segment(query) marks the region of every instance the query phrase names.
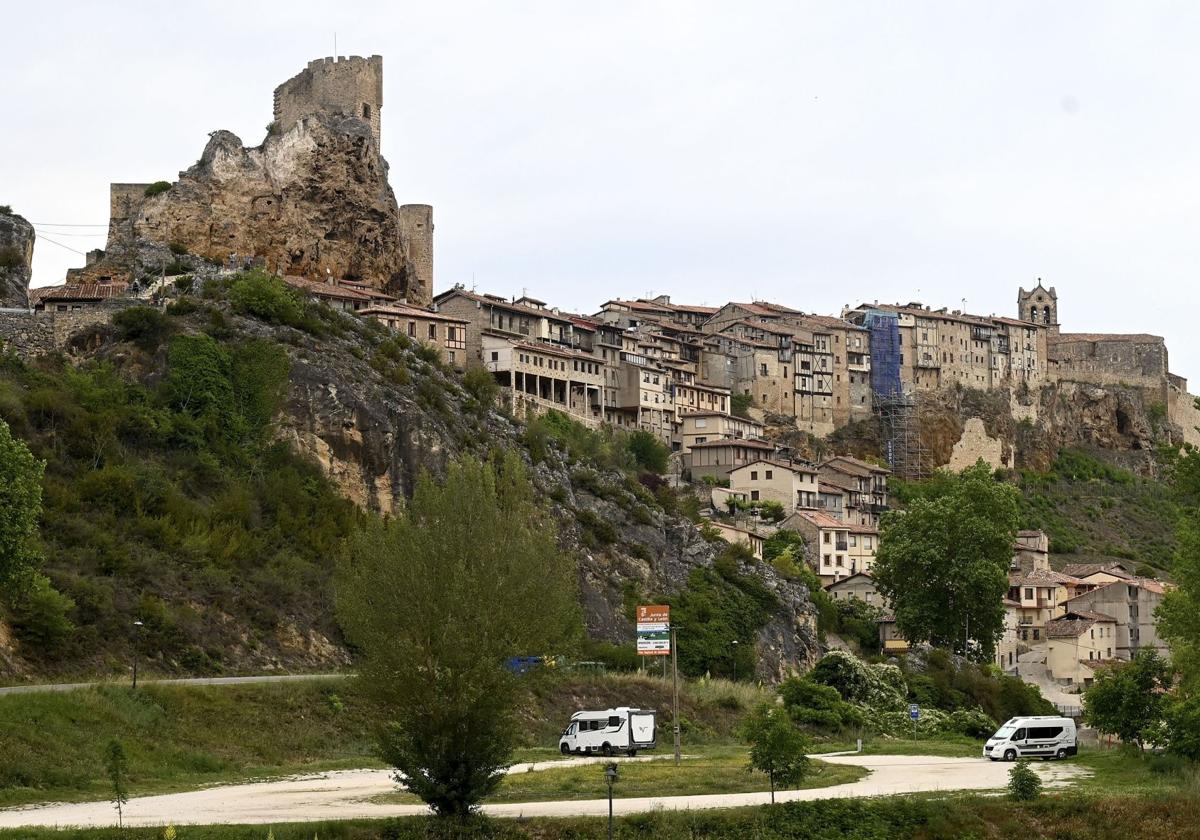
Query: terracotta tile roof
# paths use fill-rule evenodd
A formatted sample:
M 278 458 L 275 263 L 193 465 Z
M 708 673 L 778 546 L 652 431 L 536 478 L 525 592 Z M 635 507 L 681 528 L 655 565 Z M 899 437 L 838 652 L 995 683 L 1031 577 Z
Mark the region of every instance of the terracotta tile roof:
M 129 284 L 124 282 L 112 282 L 110 283 L 90 283 L 68 284 L 30 288 L 29 293 L 30 302 L 35 305 L 48 301 L 97 301 L 119 297 L 125 294 Z
M 723 438 L 721 439 L 693 443 L 690 448 L 706 448 L 720 446 L 741 446 L 763 450 L 774 450 L 774 444 L 768 441 L 763 441 L 751 439 L 735 438 Z
M 878 530 L 875 526 L 858 523 L 846 523 L 846 527 L 850 533 L 862 535 L 878 535 Z
M 1084 582 L 1076 578 L 1056 571 L 1039 569 L 1026 573 L 1018 571 L 1009 573 L 1010 586 L 1060 584 L 1079 584 Z
M 393 301 L 398 300 L 393 296 L 374 289 L 353 287 L 340 284 L 332 284 L 292 275 L 285 275 L 282 279 L 288 285 L 299 290 L 316 296 L 336 299 L 367 302 L 376 301 Z
M 1117 622 L 1114 618 L 1103 614 L 1077 611 L 1070 611 L 1063 617 L 1046 622 L 1045 627 L 1045 634 L 1047 638 L 1077 638 L 1098 622 Z
M 1049 340 L 1051 344 L 1061 343 L 1082 342 L 1130 341 L 1145 343 L 1164 343 L 1164 337 L 1148 334 L 1112 334 L 1090 333 L 1060 333 L 1056 336 L 1051 335 Z
M 452 289 L 437 295 L 434 299 L 437 303 L 454 296 L 459 296 L 483 305 L 499 308 L 565 322 L 569 321 L 570 316 L 561 313 L 557 314 L 548 309 L 542 309 L 509 301 L 500 296 L 470 292 L 464 289 Z
M 358 316 L 381 315 L 391 315 L 399 317 L 414 317 L 461 324 L 470 323 L 465 319 L 458 318 L 403 304 L 385 304 L 383 305 L 370 306 L 355 312 Z
M 836 455 L 824 461 L 824 464 L 832 465 L 836 463 L 852 465 L 868 472 L 880 474 L 890 474 L 890 470 L 885 467 L 846 455 Z
M 798 510 L 791 516 L 797 516 L 806 520 L 817 527 L 825 529 L 848 530 L 848 524 L 840 521 L 824 513 L 818 511 Z
M 1063 567 L 1061 571 L 1065 574 L 1073 576 L 1081 579 L 1100 572 L 1108 573 L 1123 579 L 1131 579 L 1135 578 L 1120 563 L 1069 564 Z
M 765 463 L 783 469 L 789 470 L 796 473 L 809 474 L 816 474 L 814 470 L 800 465 L 770 458 L 760 458 L 742 465 L 732 470 L 735 472 L 748 468 L 760 463 Z

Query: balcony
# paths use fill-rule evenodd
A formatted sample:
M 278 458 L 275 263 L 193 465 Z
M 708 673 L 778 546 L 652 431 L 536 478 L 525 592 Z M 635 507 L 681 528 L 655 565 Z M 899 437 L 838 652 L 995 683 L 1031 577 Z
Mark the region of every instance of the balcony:
M 836 550 L 844 552 L 848 550 L 848 543 L 844 540 L 838 540 L 835 544 Z

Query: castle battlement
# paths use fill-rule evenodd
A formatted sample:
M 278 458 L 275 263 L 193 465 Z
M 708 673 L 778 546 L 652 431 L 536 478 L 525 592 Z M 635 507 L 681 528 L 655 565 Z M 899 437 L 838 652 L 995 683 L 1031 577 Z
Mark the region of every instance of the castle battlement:
M 336 113 L 354 116 L 370 124 L 377 147 L 381 136 L 380 112 L 382 107 L 382 56 L 327 57 L 310 61 L 304 70 L 277 87 L 274 92 L 274 120 L 280 131 L 287 131 L 303 117 L 318 113 Z

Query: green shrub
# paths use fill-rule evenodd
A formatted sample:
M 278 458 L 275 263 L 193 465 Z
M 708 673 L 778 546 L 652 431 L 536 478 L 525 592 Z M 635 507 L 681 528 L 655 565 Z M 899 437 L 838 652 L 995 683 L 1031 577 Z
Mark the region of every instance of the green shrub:
M 1033 771 L 1027 760 L 1019 760 L 1010 771 L 1008 787 L 1011 798 L 1017 801 L 1028 801 L 1036 799 L 1041 795 L 1042 783 L 1037 773 Z
M 144 350 L 151 352 L 159 346 L 169 331 L 169 322 L 163 313 L 156 308 L 145 306 L 135 306 L 120 311 L 113 316 L 113 324 L 117 327 L 119 336 L 124 340 L 134 343 Z
M 493 408 L 500 392 L 499 386 L 491 372 L 479 365 L 472 365 L 463 373 L 462 382 L 464 388 L 476 401 L 482 411 L 487 411 Z
M 861 710 L 843 700 L 836 689 L 793 675 L 779 686 L 779 693 L 789 714 L 796 723 L 818 729 L 836 731 L 863 726 L 863 715 Z
M 188 254 L 188 247 L 184 244 L 178 241 L 169 243 L 168 248 L 175 255 L 180 256 Z
M 144 191 L 145 197 L 153 197 L 165 192 L 171 188 L 171 183 L 166 181 L 161 180 L 153 183 L 147 186 Z
M 48 577 L 36 573 L 25 589 L 15 600 L 12 611 L 12 625 L 26 655 L 41 658 L 53 659 L 59 654 L 72 633 L 74 626 L 69 616 L 75 607 L 74 600 L 54 589 Z
M 656 435 L 644 430 L 636 430 L 629 435 L 627 446 L 636 464 L 641 468 L 660 475 L 667 471 L 670 450 Z
M 259 269 L 255 269 L 237 276 L 230 282 L 228 295 L 236 312 L 253 316 L 272 323 L 300 328 L 305 322 L 303 305 L 296 292 L 286 285 L 282 280 Z
M 165 312 L 168 316 L 177 317 L 182 317 L 198 311 L 199 307 L 194 298 L 188 296 L 184 296 L 171 301 L 166 307 Z

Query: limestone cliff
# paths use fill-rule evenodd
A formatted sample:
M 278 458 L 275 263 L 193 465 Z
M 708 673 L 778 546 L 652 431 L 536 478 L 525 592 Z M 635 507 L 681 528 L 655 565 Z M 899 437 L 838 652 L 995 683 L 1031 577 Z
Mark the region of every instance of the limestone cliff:
M 198 162 L 163 192 L 114 188 L 113 220 L 106 256 L 108 260 L 135 260 L 146 243 L 169 244 L 221 264 L 234 254 L 263 262 L 270 270 L 317 279 L 329 277 L 360 279 L 414 303 L 425 304 L 432 294 L 422 261 L 408 255 L 428 253 L 432 225 L 410 231 L 389 184 L 387 163 L 381 156 L 369 123 L 344 114 L 318 113 L 304 117 L 282 133 L 274 128 L 261 146 L 246 149 L 239 138 L 226 130 L 213 132 Z
M 0 212 L 0 308 L 24 308 L 28 306 L 28 289 L 31 277 L 31 265 L 35 236 L 33 226 L 22 217 L 2 208 Z

